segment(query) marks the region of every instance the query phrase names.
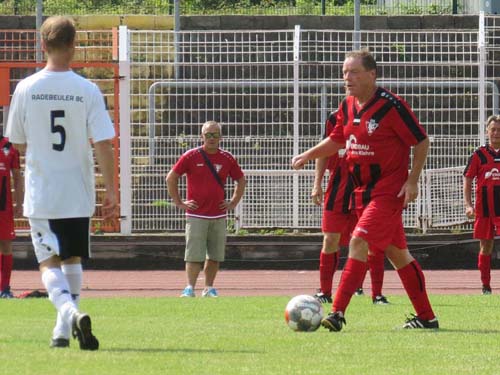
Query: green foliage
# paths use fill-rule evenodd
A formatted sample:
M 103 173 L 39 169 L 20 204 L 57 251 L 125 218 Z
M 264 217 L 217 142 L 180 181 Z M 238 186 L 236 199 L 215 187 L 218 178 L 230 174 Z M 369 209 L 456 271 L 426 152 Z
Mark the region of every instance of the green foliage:
M 0 360 L 3 375 L 35 374 L 184 374 L 215 374 L 219 375 L 250 374 L 270 375 L 281 374 L 368 374 L 372 375 L 419 374 L 498 374 L 498 346 L 500 335 L 495 312 L 500 309 L 500 296 L 430 296 L 440 320 L 440 331 L 398 330 L 412 306 L 404 296 L 390 296 L 391 306 L 374 306 L 369 297 L 354 297 L 346 314 L 347 325 L 342 332 L 333 333 L 321 328 L 313 333 L 296 333 L 287 328 L 284 319 L 284 308 L 291 296 L 269 297 L 224 297 L 221 289 L 221 297 L 217 299 L 145 298 L 82 298 L 81 307 L 92 316 L 94 332 L 100 341 L 100 350 L 93 352 L 79 351 L 76 341 L 72 340 L 69 349 L 49 349 L 48 345 L 55 319 L 54 309 L 47 299 L 1 301 Z M 327 312 L 330 306 L 324 304 L 324 308 Z

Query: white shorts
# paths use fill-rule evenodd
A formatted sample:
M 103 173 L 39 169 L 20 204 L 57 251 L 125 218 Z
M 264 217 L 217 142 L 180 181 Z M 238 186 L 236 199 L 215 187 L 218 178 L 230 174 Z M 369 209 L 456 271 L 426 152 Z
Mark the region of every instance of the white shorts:
M 31 229 L 31 236 L 37 261 L 40 263 L 54 256 L 58 256 L 63 260 L 73 257 L 90 258 L 90 218 L 84 218 L 45 219 L 38 219 L 30 218 L 29 221 Z

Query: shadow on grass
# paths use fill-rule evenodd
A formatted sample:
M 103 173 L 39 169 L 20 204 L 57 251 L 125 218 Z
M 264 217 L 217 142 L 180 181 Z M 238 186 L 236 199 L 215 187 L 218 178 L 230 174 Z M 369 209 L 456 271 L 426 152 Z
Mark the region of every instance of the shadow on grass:
M 133 352 L 156 353 L 199 353 L 222 354 L 226 353 L 237 354 L 262 354 L 266 353 L 265 351 L 251 350 L 229 350 L 207 349 L 178 348 L 110 348 L 108 349 L 99 349 L 99 351 L 116 352 Z

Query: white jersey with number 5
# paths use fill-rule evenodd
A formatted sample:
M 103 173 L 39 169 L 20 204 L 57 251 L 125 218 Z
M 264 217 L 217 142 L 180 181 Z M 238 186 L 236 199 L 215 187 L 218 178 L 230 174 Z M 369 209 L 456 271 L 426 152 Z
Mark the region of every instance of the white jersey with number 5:
M 89 217 L 93 215 L 95 207 L 95 195 L 94 164 L 90 140 L 97 142 L 114 138 L 115 133 L 101 93 L 96 85 L 71 71 L 55 72 L 44 69 L 21 81 L 17 86 L 13 96 L 10 108 L 6 134 L 13 144 L 27 144 L 25 182 L 24 216 L 31 218 L 43 218 L 48 219 L 82 217 Z

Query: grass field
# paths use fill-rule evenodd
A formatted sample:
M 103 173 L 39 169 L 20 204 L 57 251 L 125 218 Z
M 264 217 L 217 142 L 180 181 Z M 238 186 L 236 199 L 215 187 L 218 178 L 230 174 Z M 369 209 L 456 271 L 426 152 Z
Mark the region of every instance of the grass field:
M 500 331 L 498 318 L 500 309 L 500 296 L 454 296 L 434 295 L 431 299 L 440 320 L 441 329 L 437 331 L 405 330 L 399 329 L 411 307 L 408 300 L 401 296 L 392 296 L 390 306 L 373 306 L 369 297 L 354 297 L 346 315 L 347 325 L 341 332 L 331 333 L 322 328 L 312 333 L 295 333 L 285 325 L 283 311 L 289 297 L 228 297 L 216 299 L 144 298 L 99 298 L 82 300 L 82 309 L 93 317 L 94 332 L 100 341 L 100 350 L 95 352 L 79 351 L 77 341 L 72 341 L 70 349 L 50 349 L 48 345 L 55 315 L 52 305 L 46 299 L 0 300 L 0 373 L 5 374 L 224 374 L 454 374 L 500 374 Z

